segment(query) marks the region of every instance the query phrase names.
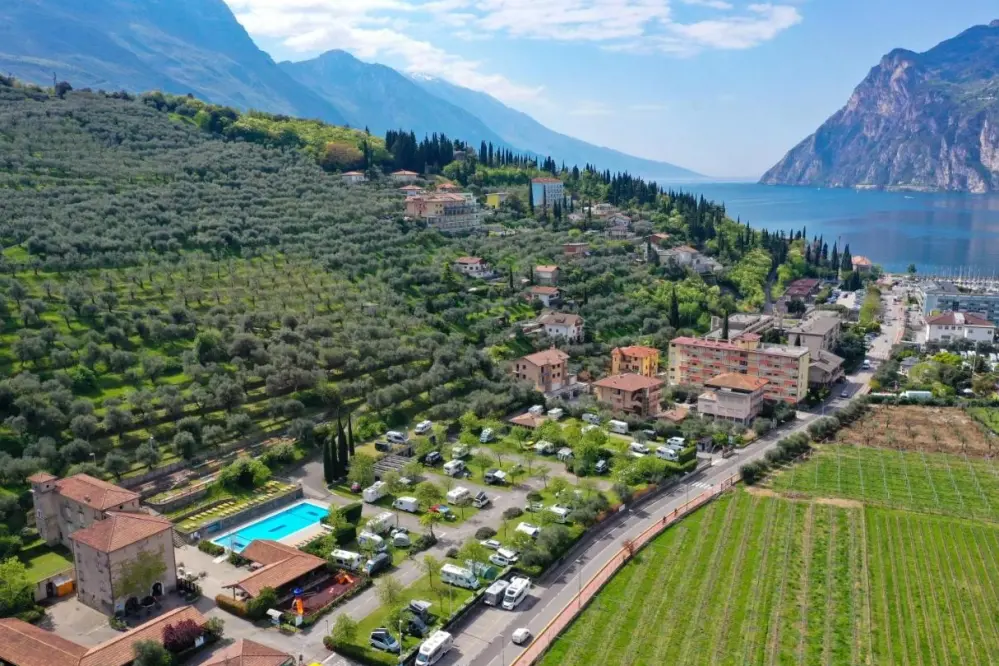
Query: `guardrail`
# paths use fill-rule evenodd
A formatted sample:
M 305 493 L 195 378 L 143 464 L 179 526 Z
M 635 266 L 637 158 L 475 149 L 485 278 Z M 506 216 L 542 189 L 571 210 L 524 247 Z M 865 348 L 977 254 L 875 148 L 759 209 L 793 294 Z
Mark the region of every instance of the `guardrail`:
M 625 545 L 592 577 L 588 580 L 574 596 L 532 641 L 511 666 L 530 666 L 538 661 L 558 637 L 586 607 L 607 582 L 643 547 L 670 526 L 730 488 L 739 480 L 738 472 L 721 481 L 717 486 L 703 492 L 677 509 L 665 515 L 658 521 Z

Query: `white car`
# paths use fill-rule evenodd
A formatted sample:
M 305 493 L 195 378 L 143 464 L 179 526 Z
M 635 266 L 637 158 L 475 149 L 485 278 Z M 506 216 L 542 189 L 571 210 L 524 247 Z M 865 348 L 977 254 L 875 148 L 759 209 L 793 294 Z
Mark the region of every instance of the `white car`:
M 430 432 L 432 428 L 432 421 L 426 420 L 417 424 L 415 428 L 415 432 L 419 435 L 423 435 Z
M 495 554 L 490 555 L 489 560 L 491 563 L 499 567 L 505 567 L 510 566 L 514 562 L 510 560 L 497 553 L 493 553 Z
M 480 544 L 489 549 L 493 550 L 497 550 L 501 548 L 502 544 L 498 540 L 492 539 L 480 541 Z
M 528 642 L 532 637 L 530 630 L 526 628 L 517 628 L 512 635 L 512 642 L 517 645 L 522 645 Z

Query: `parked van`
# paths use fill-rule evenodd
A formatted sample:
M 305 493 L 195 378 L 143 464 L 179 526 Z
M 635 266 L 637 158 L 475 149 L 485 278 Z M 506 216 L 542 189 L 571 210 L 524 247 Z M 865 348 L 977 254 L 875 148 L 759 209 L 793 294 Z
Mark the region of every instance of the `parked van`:
M 485 492 L 480 491 L 475 496 L 472 501 L 472 505 L 476 508 L 482 509 L 490 503 L 490 499 Z
M 609 472 L 609 462 L 605 459 L 599 459 L 594 466 L 594 472 L 597 474 L 603 474 Z
M 672 437 L 667 440 L 667 445 L 673 447 L 678 447 L 682 449 L 686 447 L 685 440 L 683 437 Z
M 376 502 L 388 494 L 388 485 L 382 481 L 376 481 L 376 482 L 362 491 L 362 497 L 365 502 L 372 503 Z
M 335 565 L 348 570 L 357 572 L 361 570 L 364 562 L 363 557 L 359 553 L 337 549 L 334 549 L 331 553 L 331 560 Z
M 540 533 L 540 528 L 532 524 L 524 522 L 522 522 L 517 525 L 516 531 L 524 533 L 533 538 L 537 538 Z
M 467 446 L 461 445 L 459 444 L 452 447 L 452 459 L 463 459 L 468 455 L 469 451 Z
M 557 421 L 561 419 L 564 415 L 564 410 L 560 408 L 554 408 L 547 411 L 547 416 L 553 420 Z
M 419 503 L 416 497 L 403 496 L 396 499 L 393 503 L 393 508 L 411 513 L 419 513 Z
M 460 502 L 469 497 L 471 493 L 466 487 L 458 486 L 447 492 L 446 496 L 447 502 L 452 504 Z
M 370 577 L 377 573 L 390 567 L 392 562 L 392 558 L 388 553 L 382 552 L 375 555 L 365 563 L 364 570 Z
M 420 435 L 424 435 L 431 432 L 432 426 L 432 421 L 428 420 L 425 420 L 419 423 L 418 423 L 415 429 L 416 434 Z
M 532 416 L 539 417 L 545 414 L 545 410 L 543 405 L 535 405 L 528 409 L 528 413 Z
M 507 475 L 504 471 L 497 469 L 491 469 L 486 472 L 483 478 L 484 482 L 490 485 L 505 485 L 507 481 Z
M 397 520 L 396 516 L 392 512 L 384 511 L 373 518 L 366 524 L 365 528 L 369 531 L 378 534 L 385 534 L 396 524 Z
M 523 577 L 514 577 L 505 592 L 502 604 L 502 608 L 506 610 L 514 610 L 523 600 L 527 595 L 527 593 L 530 588 L 530 580 Z
M 563 524 L 569 522 L 568 517 L 571 511 L 566 507 L 558 505 L 552 505 L 547 509 L 556 516 L 556 521 Z
M 454 477 L 464 472 L 465 466 L 461 460 L 451 460 L 442 467 L 446 475 Z
M 475 574 L 469 569 L 450 564 L 445 564 L 441 569 L 440 577 L 443 582 L 466 589 L 475 590 L 479 588 L 480 584 Z
M 601 421 L 600 417 L 598 415 L 590 413 L 584 413 L 582 416 L 582 420 L 588 424 L 595 425 L 599 425 Z
M 615 420 L 609 420 L 608 423 L 608 429 L 612 432 L 618 434 L 626 434 L 630 431 L 627 423 L 623 421 Z
M 508 581 L 504 580 L 497 580 L 491 584 L 484 594 L 484 603 L 491 606 L 499 606 L 503 600 L 504 593 L 509 585 Z
M 431 666 L 437 663 L 449 652 L 453 645 L 453 639 L 451 634 L 447 632 L 438 630 L 422 643 L 418 651 L 415 662 L 416 666 Z
M 571 448 L 567 447 L 563 447 L 557 451 L 557 459 L 562 462 L 567 462 L 573 458 L 573 452 Z
M 359 533 L 357 540 L 358 545 L 364 548 L 368 548 L 374 551 L 381 551 L 386 548 L 385 543 L 382 537 L 372 532 L 366 530 Z
M 679 457 L 675 449 L 665 446 L 661 446 L 656 449 L 656 456 L 661 459 L 672 462 L 678 462 Z
M 534 451 L 539 454 L 544 455 L 550 455 L 555 452 L 555 448 L 554 444 L 545 440 L 540 440 L 534 444 Z
M 387 440 L 393 443 L 400 444 L 405 444 L 408 440 L 408 435 L 405 433 L 397 431 L 388 431 L 385 436 Z
M 635 441 L 629 445 L 629 451 L 632 453 L 636 453 L 644 456 L 650 454 L 650 449 L 645 445 L 639 442 Z
M 487 443 L 493 440 L 494 436 L 493 430 L 490 428 L 484 428 L 480 435 L 480 443 Z

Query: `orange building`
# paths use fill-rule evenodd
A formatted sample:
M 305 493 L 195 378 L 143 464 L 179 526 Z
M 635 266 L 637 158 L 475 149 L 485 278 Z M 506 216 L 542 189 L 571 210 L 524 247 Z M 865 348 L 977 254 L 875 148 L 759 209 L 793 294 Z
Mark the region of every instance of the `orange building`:
M 631 373 L 654 378 L 658 371 L 659 357 L 659 351 L 654 348 L 642 346 L 627 346 L 613 349 L 611 353 L 611 371 L 613 375 Z
M 558 349 L 553 348 L 531 354 L 514 361 L 511 367 L 511 373 L 516 379 L 531 382 L 538 391 L 545 393 L 561 390 L 569 382 L 568 365 L 569 355 Z
M 660 412 L 661 393 L 664 382 L 658 379 L 635 374 L 620 374 L 607 377 L 596 382 L 592 385 L 598 401 L 608 404 L 616 412 L 635 415 L 641 417 L 656 417 Z

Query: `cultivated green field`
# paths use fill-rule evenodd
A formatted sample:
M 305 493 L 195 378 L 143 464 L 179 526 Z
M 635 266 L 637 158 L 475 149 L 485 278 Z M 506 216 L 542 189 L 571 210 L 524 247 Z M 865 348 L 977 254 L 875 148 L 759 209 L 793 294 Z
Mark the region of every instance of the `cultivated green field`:
M 995 663 L 999 658 L 999 527 L 983 524 L 840 502 L 832 504 L 759 496 L 741 490 L 728 494 L 664 533 L 622 570 L 542 660 L 544 666 L 664 664 L 904 664 L 921 666 Z
M 856 446 L 832 445 L 818 448 L 809 461 L 791 467 L 770 479 L 769 484 L 776 491 L 799 493 L 815 497 L 840 497 L 860 500 L 864 503 L 999 522 L 999 466 L 992 460 L 958 455 L 903 451 Z

